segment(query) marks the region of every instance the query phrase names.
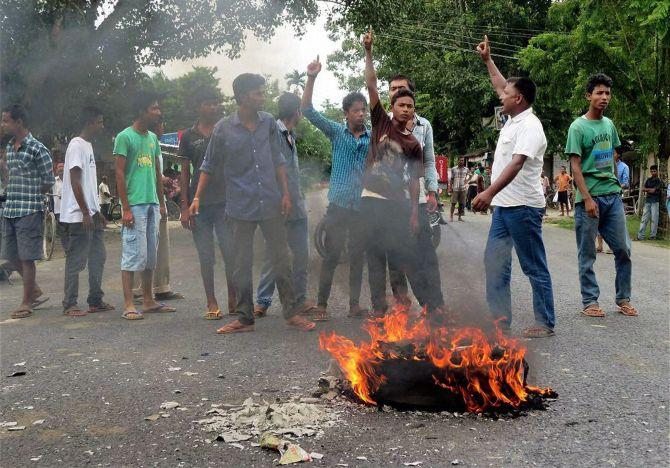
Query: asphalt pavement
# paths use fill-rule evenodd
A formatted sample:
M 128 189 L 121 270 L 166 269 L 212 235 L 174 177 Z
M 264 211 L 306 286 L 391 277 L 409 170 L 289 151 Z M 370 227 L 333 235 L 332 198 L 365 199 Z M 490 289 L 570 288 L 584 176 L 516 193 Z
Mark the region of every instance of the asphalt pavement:
M 203 418 L 212 404 L 239 403 L 248 398 L 285 401 L 297 395 L 309 396 L 330 358 L 318 349 L 318 334 L 288 329 L 282 321 L 277 298 L 267 318 L 257 321 L 256 332 L 223 337 L 214 333 L 222 322 L 202 320 L 205 303 L 196 254 L 190 234 L 171 223 L 172 287 L 187 298 L 170 303 L 179 309 L 175 314 L 147 315 L 144 321 L 124 321 L 118 311 L 68 319 L 61 314 L 64 259 L 59 251 L 51 261 L 38 264 L 38 281 L 51 300 L 26 320 L 10 320 L 11 309 L 20 301 L 21 285 L 15 274 L 13 284 L 0 283 L 0 422 L 15 422 L 26 429 L 14 432 L 0 426 L 0 466 L 273 466 L 278 454 L 243 443 L 243 449 L 211 439 L 194 421 Z M 670 373 L 669 354 L 670 250 L 634 242 L 633 301 L 641 316 L 632 318 L 617 314 L 614 302 L 614 263 L 612 255 L 599 254 L 596 271 L 601 288 L 601 305 L 608 315 L 602 320 L 581 316 L 574 232 L 553 226 L 544 227 L 544 236 L 554 287 L 557 317 L 556 336 L 529 342 L 530 383 L 554 388 L 560 395 L 545 411 L 535 411 L 516 419 L 495 420 L 468 416 L 373 410 L 354 404 L 340 405 L 341 417 L 336 427 L 326 428 L 321 439 L 303 438 L 298 443 L 307 450 L 322 453 L 324 458 L 309 463 L 319 466 L 383 466 L 422 462 L 421 466 L 667 466 L 669 457 L 668 388 Z M 468 214 L 463 221 L 444 226 L 440 251 L 444 296 L 451 305 L 470 314 L 485 314 L 482 259 L 490 216 Z M 335 330 L 349 336 L 360 336 L 360 320 L 347 318 L 346 265 L 338 268 L 330 309 L 336 319 L 317 328 L 321 331 Z M 530 286 L 515 260 L 513 271 L 514 332 L 533 323 Z M 110 229 L 104 287 L 107 300 L 118 307 L 122 305 L 118 232 Z M 184 408 L 154 422 L 143 419 L 166 401 L 177 401 Z M 309 203 L 312 229 L 323 213 L 323 199 L 317 196 Z M 314 298 L 319 260 L 312 248 L 309 288 Z M 226 302 L 222 263 L 218 261 L 216 271 L 220 303 Z M 364 286 L 361 302 L 367 306 L 370 293 Z M 85 299 L 86 275 L 81 275 L 81 296 Z M 26 372 L 23 376 L 7 377 L 15 372 Z

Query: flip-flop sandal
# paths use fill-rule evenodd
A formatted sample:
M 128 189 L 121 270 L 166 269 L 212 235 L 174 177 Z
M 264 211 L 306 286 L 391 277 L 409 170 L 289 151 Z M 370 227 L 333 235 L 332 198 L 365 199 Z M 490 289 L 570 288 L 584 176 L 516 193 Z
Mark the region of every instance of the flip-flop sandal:
M 592 304 L 581 311 L 582 314 L 589 317 L 596 317 L 598 318 L 605 317 L 605 313 L 598 305 Z
M 546 327 L 540 326 L 536 326 L 534 327 L 526 328 L 523 332 L 523 336 L 527 338 L 541 338 L 553 336 L 555 334 L 554 330 Z
M 629 304 L 621 304 L 623 305 L 619 305 L 619 313 L 626 316 L 638 316 L 639 314 L 637 310 L 632 306 Z
M 32 301 L 31 305 L 34 310 L 36 308 L 48 301 L 51 298 L 44 296 L 39 296 Z
M 95 306 L 89 306 L 88 313 L 93 313 L 109 311 L 115 310 L 115 307 L 110 304 L 103 302 L 101 302 L 101 303 Z
M 219 308 L 215 311 L 209 311 L 209 310 L 204 314 L 204 318 L 207 320 L 219 320 L 223 318 L 222 314 Z
M 257 305 L 256 306 L 255 304 L 253 313 L 256 318 L 261 318 L 266 316 L 267 314 L 268 308 L 263 306 Z M 236 311 L 233 310 L 231 313 L 229 310 L 229 314 L 232 315 L 236 314 Z
M 303 331 L 310 331 L 315 329 L 316 325 L 315 323 L 305 319 L 301 316 L 295 315 L 287 320 L 286 322 L 289 326 L 297 328 Z
M 24 308 L 20 308 L 22 309 L 18 309 L 13 312 L 12 311 L 11 318 L 14 319 L 19 319 L 26 318 L 32 315 L 33 311 L 30 309 Z
M 144 319 L 143 313 L 138 311 L 126 311 L 122 313 L 122 318 L 129 320 L 140 320 Z
M 312 319 L 313 321 L 320 322 L 330 321 L 331 317 L 329 313 L 328 313 L 326 309 L 319 307 L 317 307 L 316 311 Z
M 184 299 L 185 297 L 183 294 L 171 291 L 164 293 L 156 293 L 155 295 L 155 299 L 158 300 L 173 300 Z
M 82 310 L 77 306 L 76 305 L 68 308 L 63 311 L 63 315 L 70 317 L 80 317 L 85 316 L 88 314 L 86 311 Z
M 307 303 L 307 304 L 303 303 L 298 309 L 297 314 L 302 315 L 312 315 L 317 310 L 317 306 L 311 303 Z
M 234 321 L 220 328 L 215 332 L 218 334 L 228 334 L 250 332 L 254 332 L 254 324 L 246 325 L 238 321 Z
M 176 312 L 176 308 L 168 306 L 164 303 L 160 303 L 155 306 L 148 309 L 144 309 L 142 313 L 169 313 Z

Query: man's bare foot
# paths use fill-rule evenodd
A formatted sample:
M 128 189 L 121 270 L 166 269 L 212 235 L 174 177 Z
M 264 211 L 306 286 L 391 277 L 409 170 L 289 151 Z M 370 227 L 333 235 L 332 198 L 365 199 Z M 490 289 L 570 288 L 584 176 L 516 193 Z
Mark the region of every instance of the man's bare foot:
M 288 325 L 299 329 L 303 331 L 309 331 L 313 330 L 317 325 L 313 322 L 308 320 L 300 316 L 297 315 L 290 318 L 286 321 Z
M 254 332 L 254 324 L 244 324 L 238 320 L 235 320 L 220 328 L 215 332 L 218 334 L 228 334 L 248 332 Z

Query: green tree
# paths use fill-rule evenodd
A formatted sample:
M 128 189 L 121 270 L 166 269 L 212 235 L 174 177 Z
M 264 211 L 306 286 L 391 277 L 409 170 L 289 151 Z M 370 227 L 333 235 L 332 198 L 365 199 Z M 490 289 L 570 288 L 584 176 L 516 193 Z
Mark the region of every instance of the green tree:
M 293 70 L 293 71 L 285 75 L 286 83 L 288 90 L 297 93 L 304 90 L 306 82 L 306 72 L 300 72 L 297 70 Z
M 534 37 L 527 48 L 520 53 L 521 65 L 528 70 L 538 85 L 538 114 L 551 123 L 545 126 L 551 148 L 559 148 L 564 144 L 568 126 L 574 118 L 584 112 L 587 106 L 584 86 L 589 75 L 599 72 L 607 73 L 614 80 L 613 99 L 607 113 L 615 122 L 622 137 L 633 140 L 643 154 L 653 153 L 666 160 L 670 152 L 670 37 L 668 30 L 670 23 L 670 0 L 657 1 L 645 0 L 567 0 L 553 4 L 549 12 L 548 26 L 552 31 Z
M 343 50 L 327 57 L 329 68 L 338 76 L 343 87 L 352 90 L 361 88 L 363 54 L 357 37 L 371 24 L 376 34 L 374 54 L 378 64 L 378 76 L 386 81 L 396 74 L 409 75 L 417 85 L 417 110 L 431 121 L 435 131 L 436 150 L 443 153 L 459 153 L 494 145 L 494 131 L 482 128 L 482 116 L 491 116 L 498 100 L 490 84 L 485 68 L 473 50 L 486 32 L 493 42 L 496 62 L 506 76 L 522 73 L 515 55 L 525 46 L 537 30 L 544 30 L 550 0 L 436 0 L 432 1 L 410 0 L 400 3 L 392 0 L 360 1 L 353 0 L 335 11 L 329 29 L 334 37 L 343 39 Z
M 144 66 L 160 66 L 171 60 L 182 60 L 222 51 L 232 57 L 239 55 L 248 33 L 268 40 L 278 25 L 291 23 L 299 33 L 305 22 L 313 20 L 318 13 L 317 0 L 292 0 L 281 2 L 270 0 L 120 0 L 115 2 L 103 0 L 0 0 L 0 83 L 3 103 L 22 102 L 28 105 L 32 115 L 33 129 L 42 134 L 51 135 L 76 131 L 76 112 L 84 103 L 95 103 L 106 109 L 114 109 L 115 118 L 108 119 L 108 126 L 117 130 L 127 123 L 127 98 L 144 78 L 141 71 Z

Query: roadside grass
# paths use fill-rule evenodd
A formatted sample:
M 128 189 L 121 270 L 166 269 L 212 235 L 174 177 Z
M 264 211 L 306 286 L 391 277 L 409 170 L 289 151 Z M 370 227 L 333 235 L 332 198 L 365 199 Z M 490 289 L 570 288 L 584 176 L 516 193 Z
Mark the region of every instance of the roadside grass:
M 545 218 L 545 223 L 554 225 L 566 229 L 574 230 L 574 218 L 570 217 L 563 217 L 557 218 L 552 217 L 548 218 Z M 627 226 L 631 240 L 637 239 L 637 233 L 639 229 L 641 220 L 639 216 L 627 216 Z M 666 233 L 666 238 L 658 238 L 655 240 L 646 240 L 641 242 L 664 248 L 670 249 L 670 239 Z

